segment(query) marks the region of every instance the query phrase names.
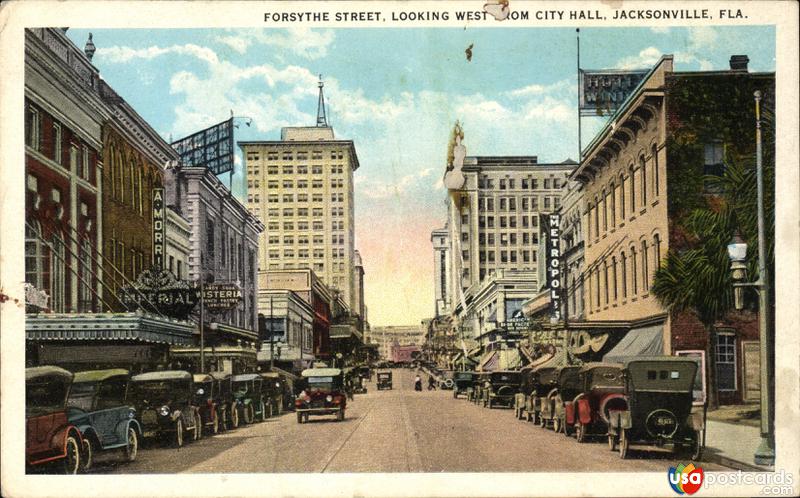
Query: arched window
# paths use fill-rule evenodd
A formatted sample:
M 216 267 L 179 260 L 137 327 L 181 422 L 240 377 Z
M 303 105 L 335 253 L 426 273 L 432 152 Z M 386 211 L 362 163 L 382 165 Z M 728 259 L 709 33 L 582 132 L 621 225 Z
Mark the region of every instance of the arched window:
M 583 279 L 586 284 L 586 296 L 587 300 L 584 302 L 587 310 L 591 313 L 593 309 L 593 304 L 592 281 L 592 273 L 588 273 L 588 278 Z M 582 289 L 583 291 L 583 286 Z
M 641 201 L 642 207 L 646 207 L 647 199 L 647 175 L 646 168 L 647 168 L 645 160 L 644 155 L 641 155 L 639 161 L 640 176 L 641 194 Z
M 56 312 L 64 312 L 66 303 L 66 262 L 65 258 L 66 252 L 66 248 L 62 234 L 59 232 L 55 232 L 52 237 L 51 279 L 50 293 L 51 297 L 51 303 L 50 308 Z
M 124 202 L 125 197 L 124 193 L 125 183 L 125 166 L 123 160 L 122 154 L 120 154 L 119 157 L 118 171 L 119 175 L 119 181 L 117 193 L 118 193 L 118 199 L 120 203 Z
M 635 199 L 636 199 L 635 192 L 635 177 L 636 171 L 632 164 L 629 169 L 630 175 L 630 185 L 629 189 L 630 195 L 630 211 L 633 216 L 636 210 L 636 206 Z
M 648 254 L 649 254 L 647 241 L 643 240 L 641 243 L 641 254 L 642 266 L 641 270 L 642 276 L 642 288 L 644 292 L 648 292 L 649 288 Z
M 128 165 L 129 186 L 130 190 L 130 197 L 131 207 L 135 209 L 136 207 L 136 197 L 135 174 L 136 167 L 132 158 Z
M 92 248 L 91 243 L 85 239 L 82 244 L 80 250 L 80 272 L 81 278 L 79 282 L 79 300 L 78 304 L 80 312 L 88 312 L 93 311 L 93 296 L 91 287 L 92 283 L 92 276 L 93 272 L 91 252 Z
M 116 151 L 113 145 L 114 144 L 110 144 L 108 154 L 108 163 L 106 169 L 108 172 L 108 180 L 106 185 L 110 186 L 111 190 L 111 198 L 115 197 L 116 193 L 115 183 L 116 177 L 115 167 Z
M 627 278 L 627 261 L 625 252 L 623 251 L 621 254 L 621 275 L 622 295 L 623 299 L 627 298 L 628 291 Z
M 604 304 L 607 306 L 609 302 L 609 289 L 608 268 L 608 264 L 604 259 L 603 264 L 603 276 L 604 298 Z
M 599 200 L 596 195 L 594 201 L 594 211 L 595 209 L 594 218 L 594 229 L 595 237 L 599 237 L 599 211 L 600 205 Z
M 600 274 L 599 267 L 594 270 L 595 276 L 595 304 L 597 309 L 601 308 L 600 307 Z
M 616 226 L 616 187 L 613 181 L 610 186 L 610 220 L 612 228 Z
M 653 241 L 654 253 L 655 271 L 660 267 L 661 257 L 661 252 L 660 245 L 661 243 L 659 234 L 655 234 Z
M 603 222 L 603 229 L 605 233 L 608 229 L 607 200 L 607 193 L 606 189 L 602 189 L 602 200 Z
M 613 293 L 612 294 L 614 303 L 618 300 L 618 285 L 617 276 L 618 278 L 617 271 L 617 260 L 615 256 L 612 256 L 612 273 L 611 277 L 613 289 Z
M 620 203 L 620 210 L 621 222 L 625 221 L 626 214 L 625 191 L 625 178 L 624 173 L 620 173 L 619 179 L 620 189 L 620 197 L 619 195 Z
M 655 197 L 659 196 L 659 173 L 658 150 L 656 144 L 653 144 L 652 149 L 653 175 L 653 182 L 654 186 L 653 191 Z
M 638 276 L 637 268 L 636 253 L 635 247 L 632 246 L 631 249 L 630 261 L 631 265 L 631 290 L 634 297 L 638 292 L 638 284 L 637 280 Z

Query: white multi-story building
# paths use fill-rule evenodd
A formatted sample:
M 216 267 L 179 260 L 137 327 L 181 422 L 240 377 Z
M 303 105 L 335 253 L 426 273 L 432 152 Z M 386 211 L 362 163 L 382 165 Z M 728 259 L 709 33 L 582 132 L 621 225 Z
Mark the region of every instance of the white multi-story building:
M 238 142 L 244 154 L 247 177 L 247 205 L 250 211 L 267 226 L 259 241 L 259 266 L 261 270 L 286 270 L 310 268 L 330 287 L 340 291 L 346 303 L 353 309 L 356 290 L 354 266 L 354 214 L 353 175 L 359 164 L 353 141 L 336 139 L 333 128 L 327 125 L 320 82 L 320 103 L 317 125 L 309 127 L 288 127 L 281 129 L 281 140 Z

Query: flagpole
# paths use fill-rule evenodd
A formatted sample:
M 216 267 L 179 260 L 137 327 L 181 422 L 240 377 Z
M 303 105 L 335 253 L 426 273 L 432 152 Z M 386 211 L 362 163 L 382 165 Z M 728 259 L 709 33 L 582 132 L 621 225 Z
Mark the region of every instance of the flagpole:
M 577 55 L 577 80 L 578 102 L 578 109 L 577 113 L 578 123 L 578 164 L 580 165 L 582 158 L 581 133 L 581 116 L 580 109 L 581 89 L 580 66 L 580 29 L 576 27 Z

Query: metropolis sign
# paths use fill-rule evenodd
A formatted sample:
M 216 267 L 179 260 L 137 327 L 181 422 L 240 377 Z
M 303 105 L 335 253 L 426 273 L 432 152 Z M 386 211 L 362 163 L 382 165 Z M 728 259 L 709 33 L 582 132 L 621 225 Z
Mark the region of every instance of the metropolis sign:
M 561 311 L 562 300 L 561 273 L 560 230 L 560 214 L 550 214 L 545 216 L 545 228 L 544 232 L 546 243 L 546 280 L 547 286 L 550 290 L 550 311 L 551 321 L 558 321 L 562 320 Z

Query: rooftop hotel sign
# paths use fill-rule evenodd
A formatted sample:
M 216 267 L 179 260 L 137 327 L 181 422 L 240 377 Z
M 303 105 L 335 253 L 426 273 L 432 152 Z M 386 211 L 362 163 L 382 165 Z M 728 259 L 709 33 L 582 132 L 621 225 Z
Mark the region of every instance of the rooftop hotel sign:
M 579 101 L 579 107 L 581 115 L 586 116 L 609 115 L 618 109 L 621 105 L 633 92 L 647 74 L 647 70 L 579 70 L 579 86 L 580 90 Z

